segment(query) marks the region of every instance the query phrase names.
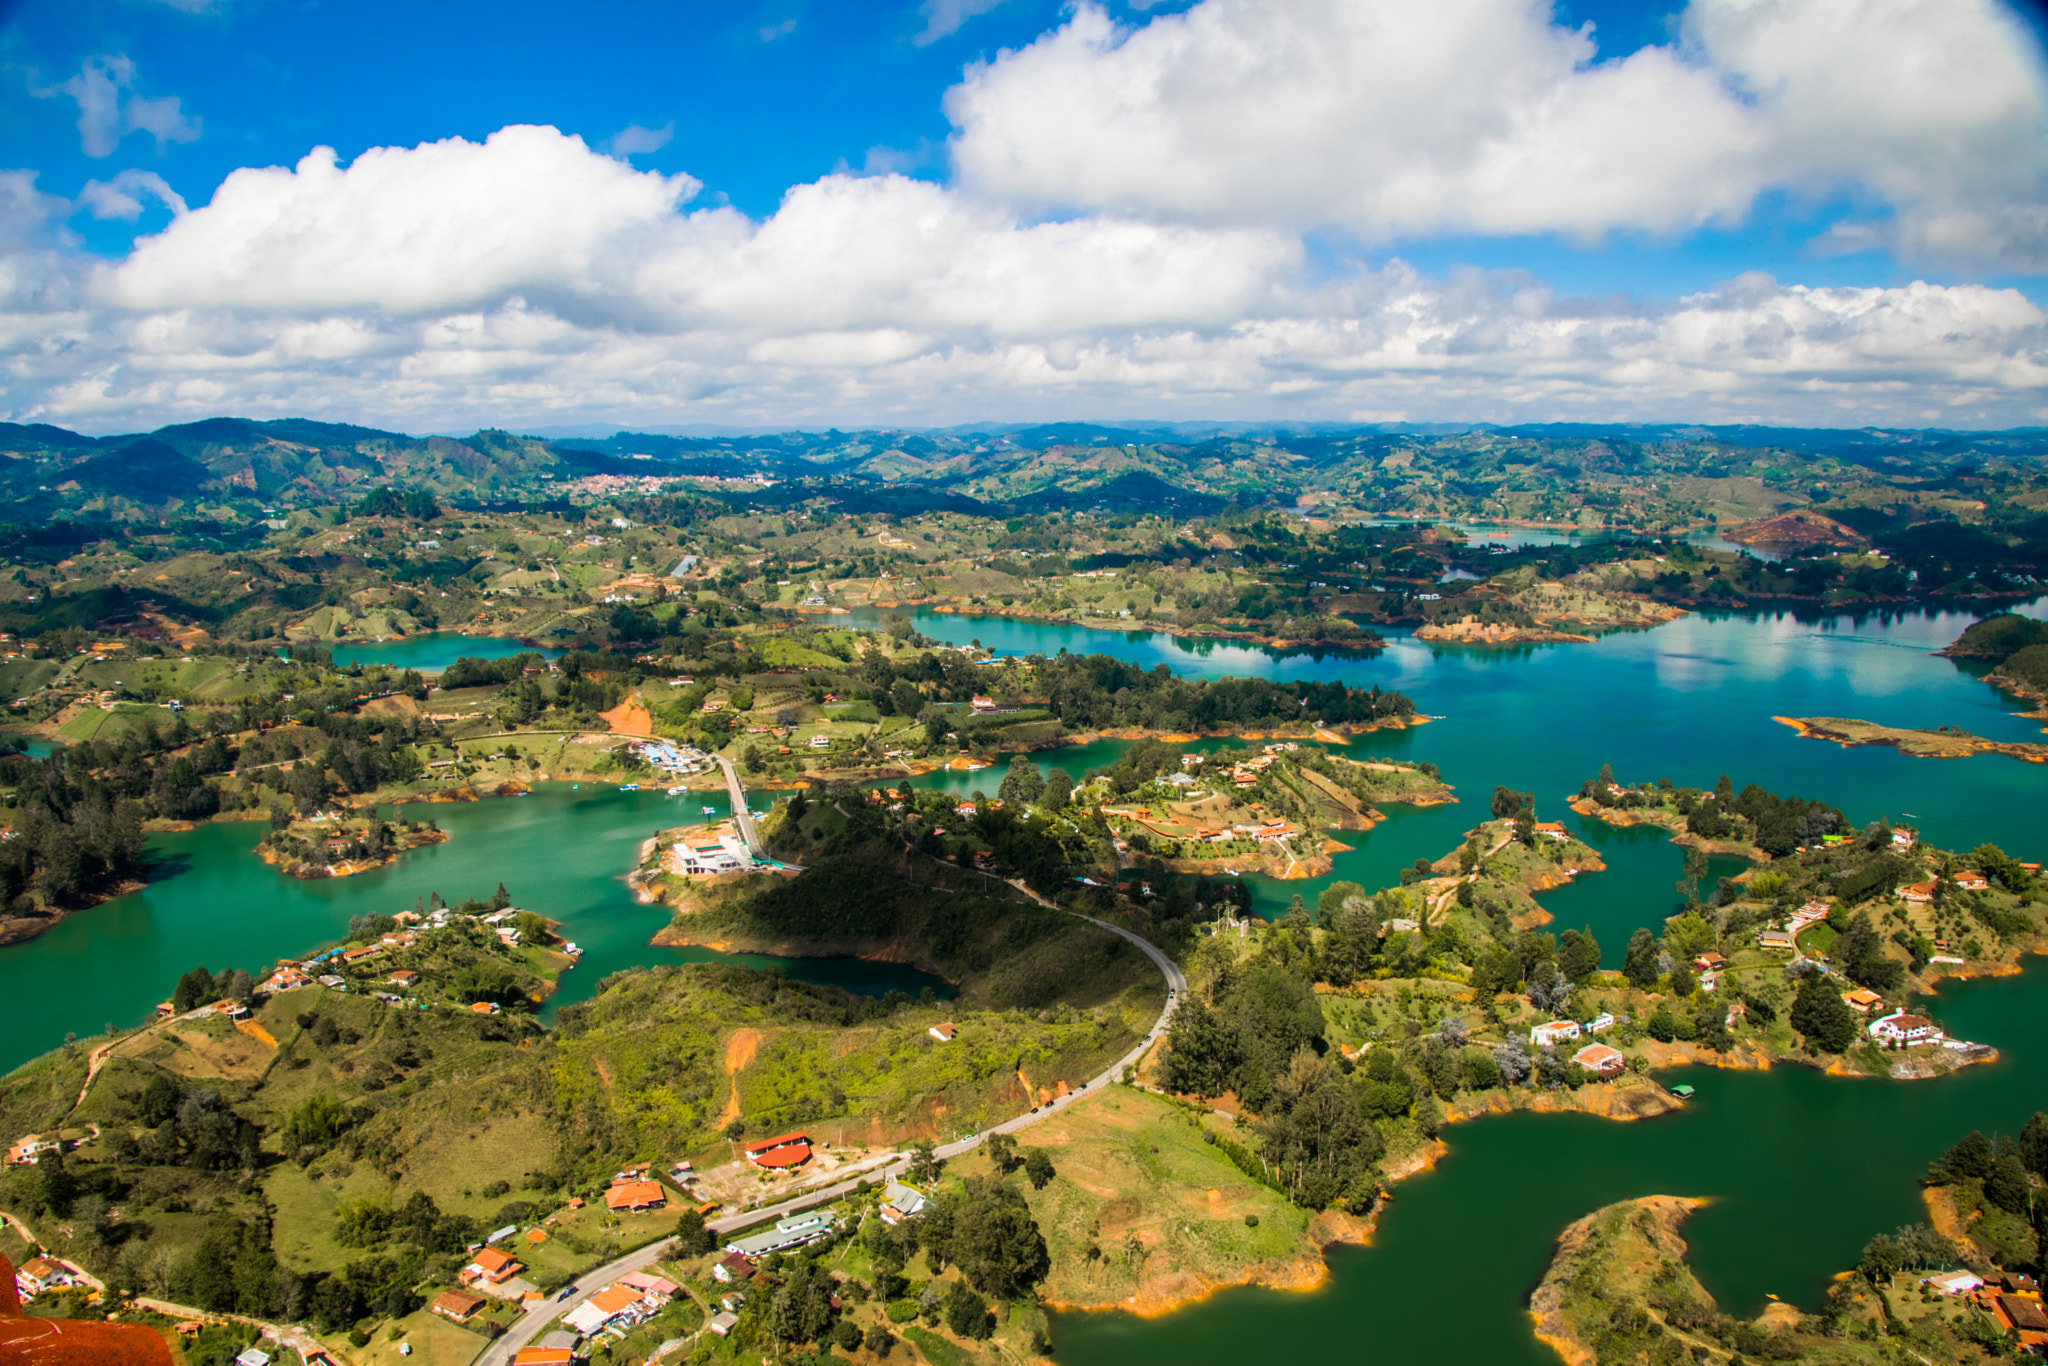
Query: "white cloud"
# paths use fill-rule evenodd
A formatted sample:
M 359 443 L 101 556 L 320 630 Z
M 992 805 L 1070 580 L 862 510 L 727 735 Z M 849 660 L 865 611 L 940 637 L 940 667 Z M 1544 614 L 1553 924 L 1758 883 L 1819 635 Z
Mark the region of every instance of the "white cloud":
M 81 191 L 80 202 L 96 220 L 123 219 L 131 222 L 138 219 L 144 207 L 140 197 L 146 194 L 156 199 L 178 216 L 188 211 L 187 203 L 161 176 L 153 172 L 131 168 L 118 173 L 109 181 L 89 180 Z
M 146 131 L 155 139 L 159 152 L 170 142 L 193 142 L 201 136 L 201 121 L 184 116 L 179 96 L 144 98 L 132 94 L 136 65 L 124 54 L 102 54 L 84 60 L 78 73 L 50 90 L 30 88 L 37 97 L 68 96 L 79 106 L 78 129 L 84 154 L 95 159 L 111 156 L 127 132 Z
M 659 150 L 673 141 L 675 125 L 671 119 L 657 130 L 631 123 L 603 144 L 604 150 L 616 156 L 627 157 Z
M 957 31 L 971 19 L 999 7 L 1005 0 L 924 0 L 918 12 L 926 18 L 926 27 L 912 38 L 916 46 L 926 46 Z
M 2048 384 L 2048 316 L 2017 292 L 1972 285 L 1810 290 L 1752 274 L 1683 300 L 1567 299 L 1527 275 L 1462 272 L 1432 280 L 1399 263 L 1317 275 L 1298 236 L 1259 226 L 1166 223 L 1108 213 L 1033 222 L 967 193 L 897 176 L 834 175 L 793 188 L 765 221 L 722 207 L 691 208 L 697 181 L 636 169 L 551 128 L 507 127 L 480 144 L 460 139 L 366 152 L 345 167 L 325 148 L 292 167 L 247 168 L 112 264 L 51 244 L 52 201 L 22 172 L 0 177 L 0 415 L 124 430 L 215 412 L 325 415 L 419 430 L 568 420 L 919 423 L 1025 416 L 1341 417 L 1397 411 L 1419 419 L 1763 419 L 1833 425 L 1916 424 L 1929 408 L 1964 426 L 2029 423 Z M 136 175 L 91 192 L 110 213 L 171 192 Z
M 798 25 L 797 18 L 791 17 L 774 24 L 761 27 L 758 31 L 758 36 L 763 43 L 771 43 L 794 32 Z
M 1213 0 L 1127 28 L 1085 0 L 1071 21 L 1025 48 L 971 69 L 946 98 L 958 175 L 973 191 L 1026 206 L 1072 207 L 1202 223 L 1341 224 L 1377 242 L 1441 234 L 1672 232 L 1741 218 L 1764 191 L 1864 195 L 1895 214 L 1898 243 L 1930 257 L 2048 269 L 2048 110 L 2038 49 L 1994 0 L 1696 0 L 1683 14 L 1683 41 L 1597 62 L 1590 33 L 1553 24 L 1548 0 Z

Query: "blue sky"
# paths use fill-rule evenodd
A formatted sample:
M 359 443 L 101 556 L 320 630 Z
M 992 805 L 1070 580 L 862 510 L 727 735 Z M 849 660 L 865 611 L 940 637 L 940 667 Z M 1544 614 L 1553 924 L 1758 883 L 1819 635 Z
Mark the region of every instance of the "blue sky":
M 1526 0 L 1216 0 L 1071 6 L 1032 0 L 559 5 L 238 0 L 17 0 L 0 6 L 0 163 L 12 200 L 0 415 L 104 430 L 223 411 L 312 413 L 406 426 L 951 421 L 1021 417 L 1662 418 L 2000 426 L 2047 421 L 2048 147 L 2037 18 L 1985 0 L 1813 0 L 1793 23 L 1759 0 L 1693 0 L 1689 7 Z M 332 173 L 299 165 L 318 146 L 334 149 Z

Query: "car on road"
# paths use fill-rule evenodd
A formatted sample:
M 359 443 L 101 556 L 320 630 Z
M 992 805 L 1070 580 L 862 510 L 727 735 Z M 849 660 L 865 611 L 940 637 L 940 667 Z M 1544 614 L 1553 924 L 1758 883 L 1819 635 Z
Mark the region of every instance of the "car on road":
M 578 1292 L 578 1286 L 572 1284 L 563 1288 L 555 1297 L 557 1301 L 566 1300 Z

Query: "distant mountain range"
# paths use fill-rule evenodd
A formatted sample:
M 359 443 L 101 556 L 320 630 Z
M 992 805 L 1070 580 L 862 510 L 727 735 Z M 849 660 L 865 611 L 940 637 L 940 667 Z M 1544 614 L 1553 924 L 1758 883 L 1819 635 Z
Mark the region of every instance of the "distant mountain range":
M 1811 464 L 1860 467 L 1886 477 L 1953 479 L 1974 469 L 2033 471 L 2048 457 L 2048 427 L 1991 432 L 1658 424 L 1254 424 L 1173 422 L 1001 424 L 922 430 L 736 432 L 718 429 L 555 436 L 484 430 L 458 440 L 299 419 L 261 421 L 222 417 L 134 434 L 92 437 L 45 424 L 0 424 L 0 516 L 18 523 L 60 518 L 156 519 L 225 504 L 242 511 L 352 501 L 377 486 L 424 490 L 449 500 L 493 501 L 541 496 L 551 483 L 593 474 L 766 475 L 776 487 L 730 497 L 774 507 L 826 494 L 855 510 L 1152 509 L 1197 516 L 1229 505 L 1268 502 L 1393 470 L 1411 485 L 1420 478 L 1454 497 L 1523 470 L 1562 480 L 1746 476 Z

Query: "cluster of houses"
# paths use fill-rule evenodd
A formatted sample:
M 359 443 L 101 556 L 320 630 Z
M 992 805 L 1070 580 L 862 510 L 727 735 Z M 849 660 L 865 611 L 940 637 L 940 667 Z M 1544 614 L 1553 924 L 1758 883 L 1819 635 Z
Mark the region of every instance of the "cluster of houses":
M 1616 1021 L 1612 1013 L 1602 1012 L 1584 1024 L 1570 1020 L 1554 1020 L 1531 1027 L 1530 1044 L 1540 1047 L 1548 1047 L 1606 1032 L 1614 1027 Z M 1572 1056 L 1572 1063 L 1595 1075 L 1604 1078 L 1619 1075 L 1625 1068 L 1625 1056 L 1616 1048 L 1593 1040 L 1579 1048 Z
M 691 746 L 681 746 L 658 740 L 636 741 L 631 747 L 634 753 L 658 772 L 679 776 L 685 776 L 706 770 L 713 764 L 713 758 Z M 705 710 L 717 710 L 714 706 L 707 704 Z
M 646 1272 L 635 1272 L 622 1277 L 599 1291 L 563 1318 L 562 1323 L 585 1338 L 607 1330 L 614 1330 L 619 1336 L 656 1314 L 671 1301 L 680 1288 L 674 1283 Z
M 1919 1284 L 1941 1296 L 1968 1297 L 2006 1332 L 2017 1335 L 2022 1351 L 2039 1356 L 2048 1345 L 2048 1309 L 2044 1309 L 2040 1288 L 2032 1278 L 2012 1273 L 1991 1272 L 1990 1280 L 1966 1269 L 1948 1271 L 1924 1277 Z

